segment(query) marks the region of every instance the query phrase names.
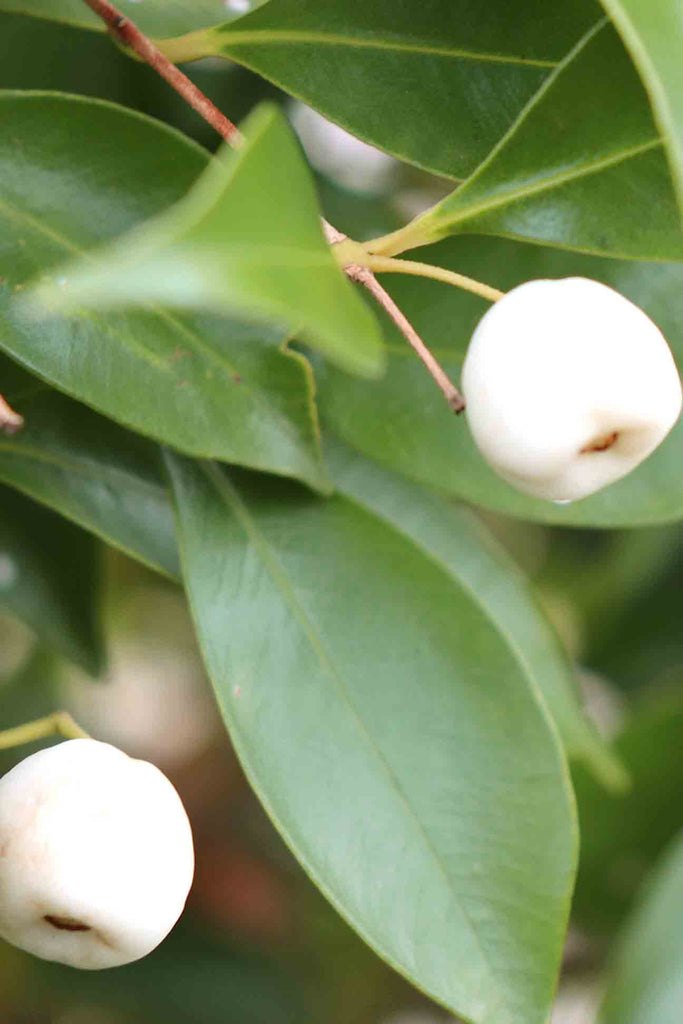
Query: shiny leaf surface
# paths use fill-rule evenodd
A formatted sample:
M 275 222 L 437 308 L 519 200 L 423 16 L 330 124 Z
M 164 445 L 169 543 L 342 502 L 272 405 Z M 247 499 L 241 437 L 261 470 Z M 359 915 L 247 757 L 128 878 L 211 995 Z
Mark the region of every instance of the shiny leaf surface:
M 372 385 L 352 381 L 331 370 L 321 380 L 320 406 L 324 417 L 342 438 L 376 460 L 434 488 L 499 511 L 539 521 L 569 525 L 622 526 L 651 525 L 683 519 L 683 427 L 680 422 L 658 450 L 628 477 L 578 503 L 562 506 L 524 496 L 502 481 L 478 454 L 467 430 L 466 416 L 455 419 L 435 386 L 400 334 L 385 321 L 389 366 L 386 377 Z M 463 237 L 445 241 L 420 253 L 424 260 L 461 272 L 504 289 L 534 278 L 580 276 L 598 279 L 620 291 L 647 311 L 666 336 L 680 367 L 683 363 L 683 324 L 680 313 L 680 297 L 683 286 L 683 264 L 609 260 L 498 239 Z M 382 280 L 453 380 L 457 382 L 469 339 L 487 304 L 479 298 L 435 282 L 395 275 Z
M 121 0 L 119 7 L 125 15 L 130 17 L 148 35 L 174 36 L 233 19 L 244 13 L 244 3 L 239 0 L 192 0 L 191 4 L 183 0 L 129 0 Z M 101 20 L 87 8 L 83 0 L 0 0 L 0 11 L 14 12 L 66 23 L 86 28 L 104 31 L 104 26 Z M 254 9 L 265 0 L 248 0 L 247 9 Z
M 590 32 L 545 83 L 507 135 L 465 185 L 420 218 L 383 251 L 400 251 L 406 244 L 419 245 L 455 232 L 494 234 L 539 241 L 584 251 L 632 258 L 669 260 L 683 258 L 683 240 L 674 192 L 659 133 L 652 118 L 649 102 L 629 57 L 612 26 L 605 22 Z
M 287 334 L 280 330 L 203 314 L 185 314 L 158 307 L 124 314 L 81 311 L 71 317 L 35 318 L 21 303 L 26 283 L 40 273 L 55 275 L 55 267 L 165 209 L 184 194 L 206 165 L 207 155 L 183 137 L 156 122 L 113 105 L 57 95 L 0 93 L 0 346 L 49 382 L 131 428 L 184 450 L 298 477 L 323 490 L 328 484 L 320 456 L 310 369 L 303 359 L 280 350 Z
M 168 43 L 164 49 L 174 60 L 217 54 L 244 64 L 314 107 L 361 138 L 419 166 L 450 177 L 465 177 L 494 145 L 558 61 L 601 14 L 593 0 L 574 0 L 554 7 L 539 0 L 520 0 L 484 6 L 476 0 L 425 0 L 417 5 L 407 0 L 345 0 L 274 0 L 233 25 L 229 24 Z
M 22 491 L 154 569 L 174 578 L 180 576 L 172 511 L 159 461 L 157 446 L 50 388 L 2 356 L 0 360 L 0 376 L 3 392 L 25 418 L 24 430 L 11 437 L 0 435 L 0 480 Z
M 573 809 L 558 746 L 521 662 L 469 592 L 406 536 L 346 498 L 315 499 L 299 487 L 168 456 L 177 503 L 181 557 L 200 642 L 234 744 L 259 797 L 303 865 L 344 916 L 381 955 L 425 991 L 474 1024 L 543 1024 L 549 1012 L 573 873 L 575 846 Z
M 683 10 L 677 0 L 601 0 L 603 6 L 614 22 L 641 75 L 651 101 L 668 154 L 674 179 L 679 193 L 679 202 L 683 201 L 683 66 L 681 58 L 683 51 Z
M 364 459 L 345 446 L 336 443 L 326 446 L 336 489 L 399 530 L 444 567 L 487 613 L 524 665 L 529 679 L 542 695 L 555 722 L 569 757 L 585 762 L 601 784 L 613 789 L 623 789 L 625 774 L 619 760 L 599 738 L 582 709 L 572 668 L 558 640 L 519 569 L 470 512 Z

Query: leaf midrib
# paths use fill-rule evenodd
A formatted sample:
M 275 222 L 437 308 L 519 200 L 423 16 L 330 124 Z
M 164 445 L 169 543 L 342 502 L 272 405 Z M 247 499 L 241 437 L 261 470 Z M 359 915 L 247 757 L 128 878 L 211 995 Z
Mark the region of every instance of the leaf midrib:
M 474 217 L 511 204 L 546 191 L 551 191 L 573 181 L 589 176 L 662 146 L 662 138 L 656 137 L 655 139 L 618 151 L 594 161 L 576 166 L 570 170 L 557 173 L 483 201 L 466 206 L 456 211 L 456 215 L 443 220 L 434 219 L 439 226 L 449 227 Z M 458 199 L 465 194 L 466 186 L 455 194 Z
M 467 922 L 474 944 L 479 951 L 482 964 L 491 981 L 491 990 L 496 993 L 495 1001 L 490 1004 L 486 1012 L 501 1006 L 509 1010 L 504 1001 L 502 991 L 496 984 L 496 974 L 481 944 L 478 933 L 454 886 L 445 866 L 440 858 L 388 761 L 373 739 L 349 694 L 348 689 L 329 656 L 313 622 L 270 545 L 259 529 L 247 506 L 225 474 L 212 463 L 198 462 L 199 466 L 215 490 L 235 517 L 261 557 L 262 563 L 285 599 L 307 639 L 323 670 L 333 681 L 342 699 L 356 723 L 361 734 L 389 780 L 390 785 L 405 808 L 445 884 L 459 910 L 463 920 Z M 358 930 L 365 934 L 365 929 L 357 923 Z M 336 897 L 330 893 L 330 897 L 337 906 Z M 317 879 L 317 873 L 311 865 L 311 871 Z M 404 968 L 398 967 L 403 974 Z
M 247 45 L 274 45 L 289 43 L 304 45 L 324 45 L 344 47 L 351 49 L 369 49 L 399 53 L 415 53 L 421 55 L 509 65 L 553 69 L 560 62 L 535 58 L 527 58 L 429 44 L 392 41 L 354 36 L 346 36 L 320 31 L 285 30 L 281 29 L 241 30 L 219 28 L 207 31 L 228 40 L 230 47 Z

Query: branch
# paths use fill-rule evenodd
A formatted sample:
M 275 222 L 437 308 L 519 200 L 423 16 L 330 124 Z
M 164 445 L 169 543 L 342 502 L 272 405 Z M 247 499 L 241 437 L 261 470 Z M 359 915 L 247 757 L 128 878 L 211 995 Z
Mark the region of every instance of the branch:
M 453 384 L 443 369 L 424 343 L 410 322 L 388 293 L 379 283 L 372 272 L 367 268 L 355 265 L 346 266 L 346 272 L 349 277 L 363 285 L 369 291 L 391 318 L 412 347 L 442 392 L 451 410 L 457 414 L 461 413 L 467 406 L 464 397 Z
M 366 266 L 379 273 L 384 272 L 393 272 L 429 278 L 449 284 L 477 295 L 490 302 L 498 302 L 506 293 L 484 283 L 456 272 L 437 266 L 408 260 L 392 258 L 368 254 Z
M 225 140 L 232 148 L 239 148 L 244 138 L 237 128 L 135 25 L 107 0 L 84 0 L 88 7 L 102 19 L 115 39 L 125 48 L 130 49 L 159 73 Z M 465 407 L 465 401 L 402 312 L 368 269 L 353 264 L 344 268 L 347 275 L 367 288 L 398 326 L 434 379 L 454 412 L 461 412 Z M 323 227 L 328 243 L 333 246 L 347 237 L 323 219 Z
M 186 75 L 182 72 L 127 18 L 107 0 L 84 0 L 88 7 L 103 20 L 109 31 L 123 47 L 132 50 L 162 76 L 197 112 L 205 120 L 234 148 L 238 148 L 243 142 L 243 136 L 239 130 L 191 81 Z
M 24 418 L 13 410 L 0 394 L 0 431 L 8 435 L 12 435 L 18 432 L 24 426 Z

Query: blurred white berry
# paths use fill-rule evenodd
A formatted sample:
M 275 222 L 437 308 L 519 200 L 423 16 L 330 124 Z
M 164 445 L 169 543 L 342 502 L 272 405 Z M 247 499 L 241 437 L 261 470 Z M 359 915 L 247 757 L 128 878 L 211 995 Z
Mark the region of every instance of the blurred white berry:
M 289 112 L 290 119 L 310 162 L 315 169 L 328 176 L 331 180 L 352 191 L 369 194 L 379 193 L 388 185 L 396 167 L 396 161 L 388 155 L 362 141 L 302 103 L 298 102 L 291 105 Z
M 628 474 L 658 446 L 675 424 L 681 409 L 681 383 L 671 352 L 660 330 L 641 309 L 608 286 L 583 278 L 531 281 L 511 290 L 485 314 L 473 334 L 463 368 L 462 385 L 467 404 L 468 422 L 477 447 L 493 468 L 513 486 L 537 497 L 562 502 L 582 498 Z
M 86 969 L 118 966 L 146 956 L 168 934 L 183 910 L 193 877 L 194 857 L 190 824 L 180 798 L 169 780 L 151 763 L 132 759 L 114 746 L 88 739 L 66 741 L 28 757 L 0 779 L 0 936 L 18 947 L 43 958 Z

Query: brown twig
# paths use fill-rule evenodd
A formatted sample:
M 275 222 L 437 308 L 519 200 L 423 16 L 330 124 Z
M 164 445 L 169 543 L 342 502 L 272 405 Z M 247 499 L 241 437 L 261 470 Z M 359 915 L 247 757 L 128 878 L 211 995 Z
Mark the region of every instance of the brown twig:
M 410 322 L 388 293 L 379 283 L 370 269 L 353 263 L 344 267 L 347 276 L 365 287 L 394 322 L 423 363 L 442 392 L 450 408 L 458 415 L 467 407 L 464 397 L 453 384 L 439 363 L 424 343 Z M 325 235 L 329 245 L 337 245 L 347 240 L 346 236 L 326 221 L 323 221 Z
M 110 32 L 124 48 L 131 49 L 163 77 L 179 95 L 233 147 L 238 148 L 244 140 L 240 130 L 151 42 L 135 25 L 107 0 L 84 0 L 88 7 L 103 20 Z
M 410 322 L 388 293 L 379 283 L 372 272 L 365 267 L 352 265 L 345 268 L 348 276 L 363 285 L 373 296 L 387 313 L 407 340 L 423 363 L 442 392 L 451 410 L 457 414 L 462 412 L 466 406 L 464 397 L 451 381 L 438 362 L 426 346 Z
M 24 418 L 13 410 L 0 394 L 0 431 L 8 435 L 12 435 L 18 432 L 24 426 Z
M 232 148 L 239 148 L 244 138 L 237 128 L 135 25 L 107 0 L 84 0 L 88 7 L 105 22 L 110 32 L 124 48 L 132 50 L 160 74 L 225 140 Z M 451 409 L 458 413 L 465 409 L 465 401 L 397 305 L 368 269 L 352 264 L 344 268 L 348 277 L 366 287 L 399 328 L 428 370 L 443 393 Z M 330 246 L 344 241 L 347 237 L 327 222 L 323 220 L 323 229 Z

